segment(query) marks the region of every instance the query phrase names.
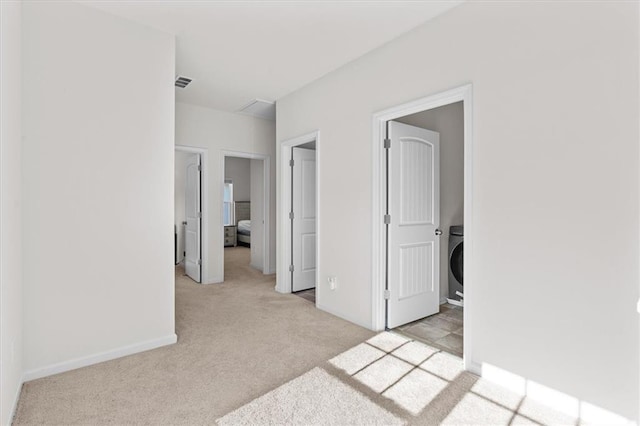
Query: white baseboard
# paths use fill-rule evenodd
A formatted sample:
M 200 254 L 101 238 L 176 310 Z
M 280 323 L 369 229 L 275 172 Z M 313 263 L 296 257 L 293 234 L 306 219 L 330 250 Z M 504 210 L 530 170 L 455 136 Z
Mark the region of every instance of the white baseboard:
M 316 307 L 321 310 L 355 324 L 365 328 L 369 330 L 373 330 L 374 331 L 371 323 L 365 323 L 358 320 L 350 316 L 340 312 L 335 311 L 319 304 L 316 304 Z
M 285 289 L 280 286 L 277 283 L 274 288 L 276 292 L 283 294 L 291 294 L 291 293 L 290 289 Z
M 256 270 L 263 273 L 263 275 L 265 274 L 264 271 L 264 267 L 263 269 L 262 265 L 251 263 L 250 262 L 250 267 L 251 267 Z
M 213 276 L 206 280 L 201 280 L 203 281 L 202 284 L 216 284 L 224 282 L 224 278 L 223 277 L 218 275 L 219 276 Z
M 472 361 L 470 361 L 465 365 L 466 370 L 478 376 L 482 376 L 482 368 L 480 364 L 476 362 Z
M 7 423 L 1 423 L 4 424 L 10 425 L 12 424 L 16 414 L 17 408 L 21 393 L 24 381 L 24 377 L 21 377 L 19 385 L 15 391 L 13 399 L 12 407 L 11 409 L 9 418 Z M 4 422 L 5 418 L 0 421 Z
M 551 388 L 508 371 L 492 365 L 482 364 L 471 361 L 468 370 L 479 375 L 483 378 L 519 395 L 525 396 L 529 399 L 557 411 L 575 418 L 580 418 L 580 423 L 603 425 L 620 425 L 631 426 L 637 423 L 618 414 L 607 410 L 563 392 Z
M 95 354 L 58 363 L 28 371 L 23 374 L 23 382 L 29 381 L 72 370 L 110 360 L 142 352 L 164 346 L 177 343 L 177 336 L 175 333 L 170 335 L 159 338 L 138 343 Z

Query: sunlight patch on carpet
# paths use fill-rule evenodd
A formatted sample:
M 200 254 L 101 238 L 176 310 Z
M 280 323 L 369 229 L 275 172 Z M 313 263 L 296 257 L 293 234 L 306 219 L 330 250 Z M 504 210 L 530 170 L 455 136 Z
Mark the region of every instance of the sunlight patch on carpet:
M 422 370 L 415 369 L 408 374 L 381 395 L 388 398 L 407 411 L 416 416 L 444 389 L 448 386 L 448 382 Z
M 454 379 L 463 371 L 463 367 L 461 358 L 444 352 L 438 352 L 419 366 L 421 368 L 431 373 L 450 381 Z
M 346 372 L 347 374 L 352 375 L 385 355 L 386 353 L 365 343 L 362 343 L 346 351 L 330 360 L 329 363 L 338 368 Z
M 217 424 L 222 426 L 235 425 L 346 425 L 366 424 L 371 425 L 403 425 L 407 423 L 371 401 L 361 393 L 317 367 L 307 373 L 258 398 L 217 420 Z
M 394 333 L 390 332 L 383 332 L 373 337 L 366 342 L 373 346 L 374 346 L 386 352 L 390 352 L 399 347 L 405 344 L 411 340 L 404 337 Z
M 500 406 L 477 395 L 468 392 L 445 419 L 442 423 L 444 425 L 481 425 L 504 426 L 509 425 L 513 412 Z
M 354 375 L 353 378 L 366 385 L 377 393 L 381 393 L 397 381 L 415 367 L 395 357 L 386 356 L 370 365 L 360 372 Z
M 392 354 L 397 357 L 414 365 L 419 365 L 431 356 L 439 351 L 439 350 L 421 343 L 419 342 L 412 341 L 396 349 Z

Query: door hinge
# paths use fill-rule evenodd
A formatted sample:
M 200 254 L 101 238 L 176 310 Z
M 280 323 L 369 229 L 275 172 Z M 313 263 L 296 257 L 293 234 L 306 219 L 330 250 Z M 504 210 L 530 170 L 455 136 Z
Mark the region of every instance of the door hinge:
M 389 214 L 385 214 L 384 217 L 384 224 L 391 224 L 391 216 Z
M 198 171 L 201 171 L 201 165 L 198 165 L 197 168 Z
M 198 218 L 202 218 L 202 212 L 198 212 L 197 215 Z
M 389 149 L 391 146 L 391 140 L 389 138 L 385 138 L 384 141 L 384 147 L 385 149 Z
M 197 261 L 197 265 L 201 265 L 202 263 L 202 259 L 198 259 Z
M 290 167 L 294 167 L 294 163 L 295 163 L 293 159 L 291 159 L 289 163 Z
M 295 269 L 293 264 L 289 266 L 289 270 L 290 272 L 294 272 L 294 268 Z
M 289 217 L 292 221 L 294 218 L 294 212 L 290 212 L 289 215 Z
M 384 298 L 385 300 L 389 300 L 390 298 L 390 290 L 384 290 Z

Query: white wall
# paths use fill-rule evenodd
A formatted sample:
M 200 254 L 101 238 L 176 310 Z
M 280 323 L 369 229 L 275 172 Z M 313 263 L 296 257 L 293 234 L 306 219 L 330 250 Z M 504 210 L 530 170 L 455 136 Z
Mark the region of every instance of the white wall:
M 275 166 L 275 123 L 245 115 L 235 114 L 183 103 L 176 103 L 176 144 L 208 148 L 209 154 L 209 169 L 210 193 L 208 210 L 209 212 L 210 240 L 209 263 L 209 276 L 202 279 L 204 283 L 223 282 L 223 238 L 222 215 L 222 181 L 223 151 L 254 153 L 268 155 L 271 163 L 271 183 L 269 232 L 271 236 L 268 274 L 275 271 Z
M 225 162 L 225 179 L 231 179 L 233 183 L 234 201 L 251 201 L 251 174 L 250 159 L 233 157 L 226 157 Z
M 182 262 L 184 258 L 185 242 L 184 227 L 182 224 L 186 219 L 185 201 L 186 183 L 186 166 L 187 158 L 193 154 L 182 151 L 175 151 L 175 160 L 174 195 L 174 222 L 177 232 L 177 255 L 178 262 Z
M 320 236 L 318 302 L 324 308 L 355 322 L 371 324 L 371 296 L 372 114 L 390 107 L 471 82 L 473 86 L 474 129 L 473 220 L 475 247 L 465 247 L 465 260 L 470 259 L 474 277 L 465 277 L 476 297 L 469 309 L 473 330 L 470 343 L 471 362 L 491 364 L 625 416 L 637 420 L 639 337 L 636 303 L 638 299 L 638 135 L 638 4 L 617 2 L 567 3 L 468 2 L 290 95 L 278 101 L 277 141 L 282 141 L 319 129 L 323 137 L 319 160 Z M 331 293 L 326 284 L 328 275 L 338 276 L 339 287 Z M 344 191 L 345 182 L 358 191 Z
M 251 212 L 251 260 L 250 262 L 251 266 L 261 271 L 264 271 L 264 251 L 263 244 L 264 218 L 262 206 L 264 202 L 264 160 L 251 159 L 250 162 L 250 190 Z M 275 252 L 273 257 L 275 258 Z
M 1 209 L 0 226 L 1 241 L 0 254 L 0 387 L 0 424 L 9 426 L 22 384 L 22 290 L 21 193 L 21 12 L 22 3 L 1 1 L 0 6 L 1 25 L 0 46 L 1 81 L 0 86 L 1 99 L 0 136 L 1 183 L 0 202 Z
M 24 366 L 28 379 L 175 341 L 173 256 L 174 100 L 175 43 L 173 37 L 123 19 L 71 2 L 25 2 L 23 9 L 23 187 Z
M 449 234 L 450 227 L 463 224 L 464 202 L 464 117 L 462 101 L 453 104 L 418 113 L 395 120 L 407 124 L 431 130 L 440 133 L 440 222 L 439 227 L 443 232 L 440 238 L 440 296 L 441 300 L 449 298 L 448 278 L 449 264 L 448 266 Z

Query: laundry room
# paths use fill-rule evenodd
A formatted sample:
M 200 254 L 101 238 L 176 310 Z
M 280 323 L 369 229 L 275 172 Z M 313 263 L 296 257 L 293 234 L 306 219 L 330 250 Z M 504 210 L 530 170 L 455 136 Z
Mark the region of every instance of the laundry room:
M 434 191 L 439 197 L 439 223 L 436 223 L 439 242 L 439 313 L 399 326 L 398 331 L 460 356 L 463 351 L 463 309 L 464 299 L 463 276 L 464 204 L 464 115 L 463 102 L 457 102 L 398 118 L 393 121 L 434 132 L 439 135 L 439 185 Z

